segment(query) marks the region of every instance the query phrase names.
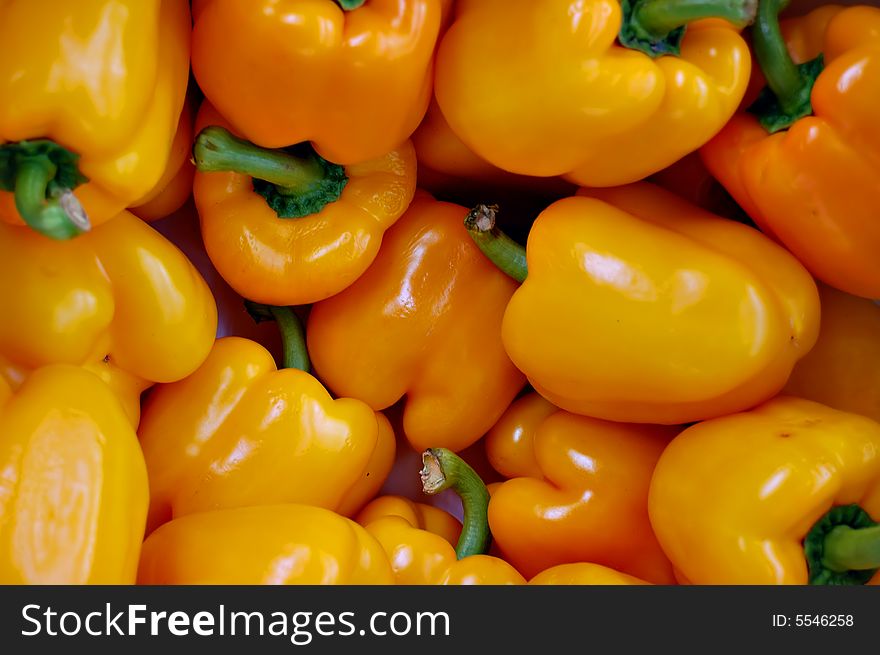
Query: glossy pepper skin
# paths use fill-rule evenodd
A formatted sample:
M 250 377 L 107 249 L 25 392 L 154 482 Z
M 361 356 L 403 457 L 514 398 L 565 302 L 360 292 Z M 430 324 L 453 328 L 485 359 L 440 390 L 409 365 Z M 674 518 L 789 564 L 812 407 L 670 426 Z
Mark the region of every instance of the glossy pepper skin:
M 158 585 L 229 584 L 233 585 L 338 584 L 361 585 L 365 584 L 384 585 L 393 583 L 391 568 L 381 547 L 360 525 L 326 509 L 302 505 L 272 505 L 220 510 L 194 514 L 173 520 L 152 533 L 144 542 L 137 579 L 139 584 Z
M 197 172 L 193 190 L 206 249 L 214 265 L 229 285 L 245 298 L 272 305 L 296 305 L 313 303 L 338 293 L 351 284 L 367 269 L 376 256 L 386 230 L 396 222 L 409 206 L 416 189 L 416 158 L 411 144 L 407 141 L 376 158 L 359 164 L 336 168 L 338 173 L 345 176 L 344 187 L 325 203 L 323 198 L 302 216 L 282 218 L 255 189 L 253 177 L 236 172 Z M 209 126 L 231 127 L 212 106 L 204 104 L 195 123 L 198 132 Z M 203 167 L 197 141 L 196 154 L 200 171 Z
M 616 44 L 622 21 L 621 4 L 616 0 L 545 0 L 511 3 L 504 0 L 462 0 L 456 3 L 456 18 L 443 39 L 437 55 L 435 94 L 443 114 L 456 134 L 480 157 L 509 172 L 540 176 L 564 175 L 580 185 L 609 186 L 634 182 L 665 167 L 702 145 L 717 133 L 735 111 L 745 91 L 750 73 L 750 56 L 745 42 L 729 23 L 708 20 L 687 27 L 679 56 L 666 56 L 656 59 Z
M 621 573 L 613 569 L 596 564 L 588 563 L 571 563 L 555 566 L 541 572 L 529 581 L 529 585 L 643 585 L 650 584 L 638 578 Z
M 407 140 L 423 117 L 431 95 L 433 55 L 441 24 L 442 0 L 372 0 L 348 12 L 332 0 L 261 0 L 243 3 L 238 0 L 205 0 L 196 7 L 193 37 L 193 72 L 207 98 L 245 138 L 263 147 L 278 148 L 310 140 L 321 156 L 337 164 L 356 164 L 382 156 Z
M 793 397 L 781 396 L 753 410 L 701 423 L 682 432 L 661 456 L 651 484 L 649 507 L 652 525 L 663 548 L 672 561 L 682 582 L 697 584 L 807 584 L 808 568 L 803 542 L 810 529 L 834 506 L 858 504 L 875 519 L 880 518 L 880 425 L 868 419 Z
M 64 363 L 85 366 L 119 391 L 120 399 L 133 424 L 137 425 L 140 391 L 156 382 L 171 382 L 187 376 L 201 364 L 212 347 L 217 325 L 216 305 L 210 291 L 193 264 L 172 244 L 134 215 L 126 212 L 70 242 L 53 241 L 23 227 L 0 223 L 0 295 L 4 300 L 4 311 L 0 313 L 0 371 L 14 384 L 29 371 L 49 364 Z
M 564 195 L 575 191 L 576 186 L 559 178 L 544 178 L 513 174 L 489 163 L 469 149 L 453 131 L 444 117 L 435 99 L 430 104 L 425 117 L 412 137 L 419 165 L 419 188 L 429 189 L 437 188 L 445 192 L 456 192 L 460 194 L 463 187 L 473 187 L 482 199 L 486 197 L 486 187 L 493 189 L 520 189 L 532 192 Z
M 0 63 L 0 150 L 13 142 L 47 139 L 79 156 L 74 165 L 87 180 L 73 189 L 93 227 L 110 219 L 148 193 L 162 177 L 183 106 L 189 73 L 190 25 L 189 4 L 183 0 L 47 0 L 37 4 L 26 0 L 7 1 L 0 12 L 0 37 L 5 54 Z M 0 191 L 0 219 L 14 223 L 22 222 L 12 193 Z M 73 231 L 54 234 L 59 238 L 77 233 Z
M 589 561 L 656 583 L 665 584 L 673 581 L 671 565 L 661 550 L 648 522 L 647 497 L 651 475 L 662 450 L 677 431 L 673 427 L 613 423 L 558 411 L 530 427 L 534 468 L 540 470 L 542 477 L 519 477 L 500 484 L 493 491 L 489 506 L 489 522 L 494 539 L 506 559 L 528 578 L 550 567 L 565 563 Z
M 416 450 L 439 446 L 458 451 L 473 443 L 492 426 L 525 382 L 503 350 L 500 337 L 501 318 L 516 285 L 490 263 L 472 243 L 462 223 L 468 210 L 453 204 L 436 201 L 426 194 L 418 194 L 406 214 L 389 230 L 377 258 L 365 274 L 343 292 L 314 305 L 309 316 L 308 349 L 318 375 L 336 394 L 359 398 L 378 411 L 407 396 L 403 416 L 404 434 Z
M 443 510 L 398 496 L 382 496 L 374 500 L 363 509 L 356 519 L 374 537 L 382 544 L 393 569 L 396 584 L 422 585 L 427 584 L 453 585 L 468 584 L 524 584 L 525 580 L 512 566 L 497 558 L 485 555 L 472 555 L 457 561 L 454 545 L 462 528 L 456 519 Z
M 651 184 L 641 183 L 624 187 L 579 192 L 579 196 L 558 201 L 541 214 L 532 227 L 527 244 L 528 277 L 512 298 L 504 317 L 502 336 L 507 353 L 539 393 L 561 408 L 599 418 L 628 422 L 676 424 L 714 417 L 748 408 L 773 396 L 783 387 L 795 363 L 814 346 L 819 326 L 818 292 L 810 274 L 788 253 L 753 228 L 714 216 Z
M 132 425 L 111 390 L 93 374 L 75 366 L 55 365 L 35 370 L 15 392 L 0 378 L 0 508 L 0 584 L 134 584 L 148 503 L 148 486 L 145 466 Z
M 752 113 L 740 113 L 700 152 L 707 166 L 761 228 L 781 241 L 817 278 L 848 293 L 871 298 L 880 297 L 880 267 L 875 256 L 880 246 L 880 226 L 876 214 L 880 196 L 880 132 L 876 119 L 876 108 L 880 102 L 880 8 L 867 6 L 835 7 L 821 7 L 804 17 L 782 21 L 785 44 L 795 63 L 807 62 L 822 53 L 825 64 L 809 94 L 811 113 L 793 122 L 787 129 L 769 134 Z
M 170 150 L 165 170 L 162 176 L 150 192 L 130 208 L 131 212 L 144 220 L 151 222 L 169 216 L 182 207 L 192 193 L 195 168 L 192 159 L 193 130 L 196 113 L 196 104 L 195 93 L 191 91 L 187 97 Z
M 784 389 L 785 393 L 818 402 L 840 410 L 862 415 L 880 422 L 880 319 L 880 307 L 875 302 L 847 294 L 820 283 L 821 315 L 821 329 L 815 346 L 795 367 Z
M 537 393 L 528 393 L 512 403 L 487 434 L 485 438 L 485 450 L 491 466 L 499 473 L 508 478 L 523 477 L 542 479 L 543 473 L 535 458 L 534 447 L 535 431 L 544 420 L 559 409 Z
M 202 366 L 182 381 L 157 387 L 145 403 L 139 434 L 150 477 L 151 503 L 148 531 L 169 519 L 207 510 L 284 503 L 303 503 L 349 514 L 357 511 L 379 490 L 393 464 L 395 448 L 394 434 L 387 419 L 356 399 L 333 399 L 316 379 L 303 370 L 288 368 L 278 370 L 270 353 L 258 343 L 237 337 L 219 338 Z

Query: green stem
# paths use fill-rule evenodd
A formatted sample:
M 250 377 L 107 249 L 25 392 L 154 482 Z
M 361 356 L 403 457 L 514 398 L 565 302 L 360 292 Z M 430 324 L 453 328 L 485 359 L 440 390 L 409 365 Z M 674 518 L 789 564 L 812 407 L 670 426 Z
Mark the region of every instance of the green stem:
M 470 211 L 465 219 L 465 225 L 469 234 L 474 242 L 487 258 L 491 261 L 503 272 L 521 284 L 527 277 L 527 270 L 526 249 L 502 232 L 496 225 L 497 205 L 478 205 Z
M 255 321 L 260 322 L 274 320 L 277 324 L 282 338 L 282 363 L 281 368 L 291 368 L 308 372 L 310 368 L 310 361 L 306 344 L 305 332 L 302 324 L 292 308 L 279 306 L 267 305 L 245 300 L 245 307 Z
M 854 528 L 844 525 L 839 525 L 834 528 L 826 535 L 825 540 L 823 562 L 829 569 L 839 572 L 854 570 L 870 570 L 880 568 L 880 525 L 862 528 Z
M 867 583 L 880 568 L 880 525 L 860 506 L 853 504 L 833 507 L 813 525 L 804 540 L 804 551 L 809 570 L 809 580 L 811 584 L 832 585 L 855 585 Z
M 676 29 L 698 20 L 708 18 L 718 18 L 726 20 L 739 28 L 743 28 L 754 19 L 757 7 L 757 0 L 643 0 L 636 4 L 633 13 L 633 19 L 637 21 L 646 32 L 661 39 Z
M 11 143 L 0 146 L 0 188 L 14 193 L 16 207 L 25 223 L 45 236 L 59 240 L 69 239 L 89 230 L 91 226 L 87 215 L 71 189 L 86 181 L 77 168 L 78 156 L 48 140 Z
M 461 499 L 463 507 L 463 522 L 462 531 L 456 549 L 457 559 L 487 552 L 491 542 L 491 534 L 488 521 L 489 493 L 481 478 L 466 462 L 454 453 L 444 448 L 431 448 L 423 453 L 423 467 L 420 473 L 424 492 L 432 495 L 451 488 Z
M 342 9 L 346 11 L 351 11 L 356 9 L 360 7 L 364 4 L 366 0 L 336 0 Z
M 768 83 L 748 111 L 756 115 L 761 125 L 770 133 L 786 129 L 798 120 L 813 113 L 811 102 L 812 89 L 824 65 L 823 55 L 798 65 L 794 61 L 789 53 L 781 31 L 778 16 L 790 0 L 760 0 L 758 15 L 752 32 L 755 57 Z
M 323 177 L 323 171 L 318 160 L 295 156 L 283 150 L 262 148 L 233 135 L 226 129 L 216 126 L 210 126 L 203 129 L 196 139 L 193 152 L 197 169 L 201 172 L 235 172 L 268 182 L 284 189 L 290 194 L 306 192 Z
M 782 109 L 788 113 L 796 111 L 801 99 L 804 82 L 798 68 L 788 51 L 787 46 L 781 32 L 778 15 L 788 3 L 783 0 L 761 0 L 755 24 L 752 31 L 755 55 L 769 87 L 776 97 Z
M 305 154 L 295 154 L 288 149 L 266 149 L 232 135 L 228 130 L 218 126 L 208 126 L 197 135 L 193 150 L 194 159 L 198 170 L 203 173 L 218 172 L 234 172 L 252 177 L 255 192 L 264 197 L 267 203 L 276 213 L 279 218 L 300 218 L 318 213 L 327 205 L 338 200 L 348 180 L 344 167 L 327 161 L 316 154 L 307 143 L 295 147 Z
M 686 27 L 694 21 L 710 18 L 724 19 L 741 28 L 754 21 L 758 0 L 621 0 L 622 19 L 618 39 L 623 46 L 640 51 L 652 57 L 679 54 Z

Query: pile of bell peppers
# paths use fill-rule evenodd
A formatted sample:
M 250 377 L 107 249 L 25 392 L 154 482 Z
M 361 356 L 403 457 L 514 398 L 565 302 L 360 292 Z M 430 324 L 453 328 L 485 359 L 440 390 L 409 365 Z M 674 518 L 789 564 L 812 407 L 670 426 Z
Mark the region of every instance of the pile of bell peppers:
M 763 0 L 80 0 L 11 1 L 0 6 L 0 538 L 0 584 L 228 584 L 575 585 L 880 584 L 880 7 Z

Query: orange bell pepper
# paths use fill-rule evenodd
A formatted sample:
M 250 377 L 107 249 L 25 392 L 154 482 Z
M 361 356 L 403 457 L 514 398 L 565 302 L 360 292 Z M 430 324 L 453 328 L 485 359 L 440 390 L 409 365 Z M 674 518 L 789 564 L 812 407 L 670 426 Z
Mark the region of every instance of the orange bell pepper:
M 489 522 L 494 539 L 505 558 L 528 578 L 557 564 L 587 561 L 604 565 L 655 583 L 672 583 L 672 567 L 660 548 L 650 526 L 647 509 L 648 488 L 654 467 L 663 449 L 678 429 L 672 427 L 613 423 L 558 411 L 547 417 L 533 416 L 534 422 L 522 433 L 530 443 L 533 462 L 529 468 L 540 470 L 542 476 L 514 478 L 494 488 L 489 505 Z M 523 406 L 513 406 L 509 412 L 520 414 Z
M 190 26 L 189 4 L 179 0 L 45 0 L 38 3 L 23 1 L 5 2 L 0 10 L 0 40 L 5 54 L 0 60 L 0 220 L 16 224 L 26 223 L 43 235 L 64 240 L 105 222 L 149 192 L 163 175 L 182 108 L 189 74 Z
M 0 525 L 0 584 L 134 584 L 148 503 L 148 485 L 144 463 L 134 431 L 112 391 L 93 374 L 75 366 L 55 365 L 35 370 L 14 394 L 4 380 L 0 379 Z
M 119 216 L 71 242 L 54 242 L 28 229 L 0 222 L 0 295 L 4 300 L 4 311 L 0 313 L 0 374 L 16 385 L 31 370 L 57 362 L 84 366 L 106 381 L 117 392 L 133 424 L 137 426 L 140 392 L 154 382 L 171 382 L 187 376 L 198 367 L 209 353 L 217 329 L 217 311 L 211 292 L 193 265 L 177 248 L 149 226 L 126 211 Z
M 394 460 L 395 440 L 389 421 L 360 401 L 347 398 L 334 400 L 310 373 L 304 338 L 298 319 L 289 308 L 252 306 L 252 312 L 278 320 L 284 344 L 284 367 L 279 371 L 267 349 L 252 341 L 236 337 L 219 338 L 202 366 L 185 380 L 157 387 L 146 401 L 139 432 L 150 478 L 151 498 L 148 531 L 169 519 L 206 510 L 284 503 L 311 504 L 347 514 L 354 513 L 376 494 L 390 471 Z
M 565 175 L 578 185 L 607 186 L 634 182 L 667 166 L 711 139 L 734 113 L 746 89 L 751 71 L 747 45 L 728 21 L 691 21 L 711 16 L 728 19 L 740 27 L 752 19 L 755 3 L 747 0 L 693 2 L 689 0 L 589 0 L 574 4 L 568 0 L 544 0 L 512 3 L 504 0 L 461 0 L 456 3 L 456 17 L 438 49 L 435 80 L 435 96 L 452 129 L 473 152 L 498 167 L 519 174 L 542 176 Z
M 377 410 L 389 407 L 406 395 L 402 430 L 416 450 L 439 446 L 458 451 L 475 442 L 492 426 L 525 382 L 505 353 L 500 340 L 501 317 L 516 285 L 492 266 L 472 243 L 461 222 L 468 210 L 460 206 L 436 201 L 426 194 L 419 194 L 406 213 L 388 233 L 377 258 L 363 276 L 341 293 L 314 305 L 309 316 L 308 348 L 318 375 L 336 394 L 359 398 Z
M 422 472 L 423 488 L 428 494 L 451 488 L 461 496 L 464 513 L 464 526 L 459 525 L 452 516 L 440 509 L 411 501 L 403 497 L 385 496 L 375 499 L 357 516 L 357 521 L 382 544 L 391 564 L 397 584 L 484 585 L 507 584 L 524 584 L 525 580 L 511 565 L 500 559 L 484 554 L 490 543 L 490 535 L 486 514 L 489 496 L 486 488 L 479 476 L 461 459 L 445 449 L 430 449 L 423 454 L 425 466 Z M 452 543 L 457 540 L 457 546 L 453 548 Z
M 653 528 L 682 581 L 697 584 L 851 584 L 880 583 L 880 525 L 875 524 L 880 517 L 880 424 L 858 415 L 841 412 L 807 400 L 781 396 L 753 410 L 700 423 L 682 432 L 667 448 L 656 467 L 650 489 L 649 508 Z
M 359 525 L 326 509 L 302 505 L 273 505 L 219 510 L 188 515 L 164 524 L 144 541 L 137 578 L 139 585 L 196 585 L 209 584 L 246 585 L 263 584 L 334 585 L 393 584 L 390 565 L 380 545 Z
M 153 189 L 130 208 L 131 212 L 144 220 L 151 222 L 169 216 L 182 207 L 192 193 L 195 168 L 192 158 L 193 126 L 196 114 L 196 100 L 193 91 L 188 94 L 184 108 L 181 113 L 176 133 L 172 145 L 165 171 Z
M 650 583 L 635 577 L 624 574 L 610 568 L 590 563 L 571 563 L 556 566 L 541 572 L 530 580 L 528 584 L 533 585 L 646 585 Z
M 416 189 L 416 158 L 409 141 L 373 160 L 344 167 L 327 162 L 306 147 L 297 153 L 258 148 L 229 134 L 228 124 L 210 105 L 203 105 L 195 124 L 199 134 L 194 148 L 197 170 L 193 190 L 207 252 L 219 273 L 242 297 L 272 305 L 295 305 L 312 303 L 334 295 L 353 283 L 375 259 L 385 232 L 406 211 Z
M 862 415 L 880 422 L 880 319 L 880 306 L 869 300 L 849 295 L 821 284 L 819 288 L 821 303 L 821 329 L 815 346 L 794 368 L 784 389 L 786 393 L 818 402 L 840 410 Z
M 701 152 L 706 165 L 761 228 L 781 241 L 818 279 L 849 293 L 865 297 L 880 297 L 880 270 L 876 255 L 880 247 L 880 223 L 875 216 L 880 198 L 880 133 L 875 110 L 880 103 L 880 7 L 823 7 L 806 16 L 785 21 L 785 40 L 781 35 L 777 14 L 784 1 L 762 0 L 755 37 L 755 52 L 769 86 L 748 112 L 737 115 Z
M 513 296 L 503 317 L 502 336 L 506 352 L 538 392 L 556 405 L 573 412 L 615 421 L 674 424 L 706 419 L 745 409 L 772 397 L 782 389 L 795 363 L 812 348 L 819 329 L 818 289 L 809 274 L 789 253 L 752 228 L 714 216 L 655 186 L 643 182 L 625 187 L 579 192 L 578 197 L 560 200 L 541 213 L 530 231 L 526 254 L 521 247 L 497 236 L 489 216 L 481 216 L 485 230 L 473 219 L 472 232 L 477 241 L 517 279 L 528 277 Z
M 440 28 L 444 2 L 435 0 L 340 0 L 339 4 L 330 0 L 267 0 L 244 2 L 237 0 L 205 0 L 195 10 L 192 64 L 196 79 L 210 102 L 233 124 L 234 130 L 260 147 L 279 148 L 310 140 L 319 155 L 336 164 L 356 164 L 384 156 L 407 140 L 422 119 L 431 96 L 433 55 Z

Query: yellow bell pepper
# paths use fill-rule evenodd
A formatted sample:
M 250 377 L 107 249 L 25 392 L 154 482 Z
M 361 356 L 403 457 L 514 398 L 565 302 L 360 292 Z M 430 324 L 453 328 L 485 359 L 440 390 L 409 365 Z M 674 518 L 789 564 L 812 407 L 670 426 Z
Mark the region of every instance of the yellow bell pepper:
M 491 539 L 487 520 L 488 491 L 476 472 L 459 457 L 444 449 L 430 449 L 423 454 L 424 467 L 421 473 L 424 492 L 433 494 L 451 487 L 461 498 L 464 511 L 464 525 L 460 525 L 452 516 L 440 509 L 411 501 L 403 497 L 387 496 L 377 498 L 364 508 L 356 520 L 379 541 L 389 558 L 397 584 L 481 585 L 524 584 L 525 580 L 508 562 L 485 554 Z M 451 543 L 457 540 L 455 549 Z
M 814 346 L 819 328 L 819 301 L 815 282 L 793 256 L 753 228 L 715 216 L 652 184 L 641 183 L 617 188 L 586 190 L 550 205 L 536 220 L 528 237 L 527 251 L 497 234 L 490 212 L 475 212 L 469 219 L 471 233 L 483 250 L 516 279 L 526 279 L 508 303 L 502 326 L 502 340 L 509 356 L 538 392 L 556 405 L 573 412 L 615 421 L 676 424 L 729 414 L 767 400 L 782 389 L 795 363 Z
M 739 105 L 748 83 L 752 63 L 746 43 L 736 30 L 752 20 L 757 3 L 752 0 L 539 0 L 512 2 L 508 0 L 458 0 L 454 20 L 438 48 L 434 92 L 445 119 L 464 144 L 489 163 L 513 173 L 538 176 L 564 175 L 580 185 L 607 186 L 634 182 L 664 168 L 703 145 L 721 129 Z M 710 16 L 728 20 L 699 20 Z
M 682 432 L 664 451 L 655 470 L 649 493 L 650 520 L 662 547 L 676 567 L 678 580 L 695 584 L 851 584 L 880 583 L 880 479 L 880 423 L 802 399 L 781 396 L 753 410 L 700 423 Z
M 228 585 L 281 584 L 315 585 L 319 584 L 380 585 L 393 583 L 391 568 L 381 546 L 359 525 L 326 509 L 302 505 L 273 505 L 220 510 L 189 515 L 167 523 L 151 534 L 144 543 L 138 574 L 138 584 L 163 585 L 224 584 Z
M 0 379 L 0 568 L 0 584 L 134 584 L 148 503 L 148 487 L 145 464 L 133 429 L 112 391 L 93 374 L 72 365 L 47 366 L 32 373 L 15 393 Z
M 64 363 L 85 366 L 116 390 L 134 426 L 138 423 L 140 391 L 155 382 L 171 382 L 185 377 L 200 365 L 212 347 L 217 327 L 216 303 L 203 279 L 184 254 L 152 228 L 126 211 L 113 220 L 70 242 L 51 241 L 27 228 L 0 223 L 0 296 L 5 304 L 0 316 L 0 372 L 14 387 L 32 370 L 49 364 Z
M 845 293 L 820 283 L 819 288 L 821 303 L 821 329 L 815 346 L 794 368 L 784 389 L 786 393 L 822 403 L 834 408 L 862 415 L 880 422 L 880 306 L 873 301 Z
M 182 110 L 189 75 L 190 29 L 189 4 L 181 0 L 13 0 L 0 7 L 0 39 L 4 54 L 0 61 L 0 220 L 15 223 L 23 221 L 50 238 L 67 239 L 104 222 L 146 195 L 163 176 Z
M 311 504 L 347 514 L 356 512 L 377 493 L 392 467 L 395 451 L 394 433 L 388 420 L 360 401 L 351 398 L 333 399 L 317 379 L 308 374 L 308 361 L 296 318 L 288 308 L 271 308 L 281 320 L 285 352 L 284 368 L 278 371 L 270 353 L 258 343 L 238 337 L 220 338 L 201 367 L 182 381 L 158 386 L 146 400 L 139 433 L 150 477 L 151 499 L 148 532 L 171 518 L 216 509 L 284 503 Z

